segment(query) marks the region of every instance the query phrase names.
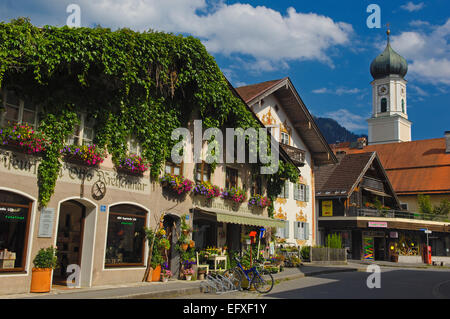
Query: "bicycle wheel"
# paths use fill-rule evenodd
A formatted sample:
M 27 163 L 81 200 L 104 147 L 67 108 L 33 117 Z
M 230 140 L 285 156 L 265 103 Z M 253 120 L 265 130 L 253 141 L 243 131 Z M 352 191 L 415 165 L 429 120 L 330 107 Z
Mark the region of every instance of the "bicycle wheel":
M 271 273 L 266 270 L 262 270 L 264 271 L 257 273 L 256 271 L 253 275 L 252 281 L 251 283 L 256 290 L 261 293 L 267 293 L 271 291 L 273 287 L 274 283 L 273 277 Z
M 238 270 L 240 269 L 233 268 L 231 269 L 226 270 L 222 277 L 224 277 L 231 281 L 236 290 L 241 290 L 241 282 L 242 276 L 240 271 Z

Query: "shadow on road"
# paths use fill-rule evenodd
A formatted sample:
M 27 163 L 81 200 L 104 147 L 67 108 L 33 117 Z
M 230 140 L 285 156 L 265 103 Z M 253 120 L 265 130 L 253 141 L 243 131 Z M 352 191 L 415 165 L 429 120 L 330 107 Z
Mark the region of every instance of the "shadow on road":
M 302 282 L 297 280 L 284 283 L 287 289 L 294 285 L 305 285 L 305 287 L 298 288 L 277 292 L 267 294 L 266 297 L 274 298 L 293 299 L 406 299 L 421 299 L 450 298 L 450 272 L 438 271 L 429 271 L 407 270 L 396 270 L 382 271 L 380 274 L 380 280 L 381 288 L 371 288 L 367 287 L 367 278 L 374 273 L 359 272 L 327 274 L 302 278 Z M 324 279 L 329 281 L 324 283 Z

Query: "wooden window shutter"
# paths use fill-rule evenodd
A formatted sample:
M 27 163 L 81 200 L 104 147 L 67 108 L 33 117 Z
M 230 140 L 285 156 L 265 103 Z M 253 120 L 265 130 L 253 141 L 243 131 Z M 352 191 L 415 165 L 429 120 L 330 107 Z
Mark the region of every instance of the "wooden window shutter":
M 285 223 L 284 238 L 289 238 L 289 225 L 290 227 L 289 223 L 290 224 L 288 220 L 286 220 Z
M 309 202 L 309 192 L 310 188 L 309 185 L 305 185 L 305 202 Z
M 283 197 L 288 198 L 289 198 L 289 180 L 286 180 L 285 183 L 285 196 Z
M 304 228 L 305 232 L 304 230 L 305 238 L 303 239 L 308 240 L 309 238 L 309 223 L 304 223 L 304 227 L 305 229 Z

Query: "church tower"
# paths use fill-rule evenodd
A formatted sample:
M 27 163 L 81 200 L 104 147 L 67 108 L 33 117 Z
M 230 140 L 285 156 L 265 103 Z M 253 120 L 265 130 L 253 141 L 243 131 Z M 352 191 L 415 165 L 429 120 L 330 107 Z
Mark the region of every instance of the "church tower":
M 372 88 L 372 115 L 368 122 L 368 144 L 374 144 L 393 143 L 400 142 L 411 141 L 411 122 L 408 120 L 407 111 L 406 86 L 407 82 L 404 78 L 407 72 L 408 66 L 406 60 L 398 54 L 391 48 L 389 36 L 391 31 L 387 29 L 387 45 L 384 51 L 372 61 L 370 68 L 371 74 L 374 80 L 371 82 Z

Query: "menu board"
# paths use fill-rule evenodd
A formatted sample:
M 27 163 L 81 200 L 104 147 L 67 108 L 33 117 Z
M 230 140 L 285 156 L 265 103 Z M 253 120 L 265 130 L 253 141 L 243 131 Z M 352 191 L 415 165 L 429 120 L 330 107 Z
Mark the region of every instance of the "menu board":
M 51 238 L 52 236 L 53 227 L 55 215 L 55 209 L 53 208 L 43 208 L 41 211 L 39 225 L 38 237 L 45 238 Z

